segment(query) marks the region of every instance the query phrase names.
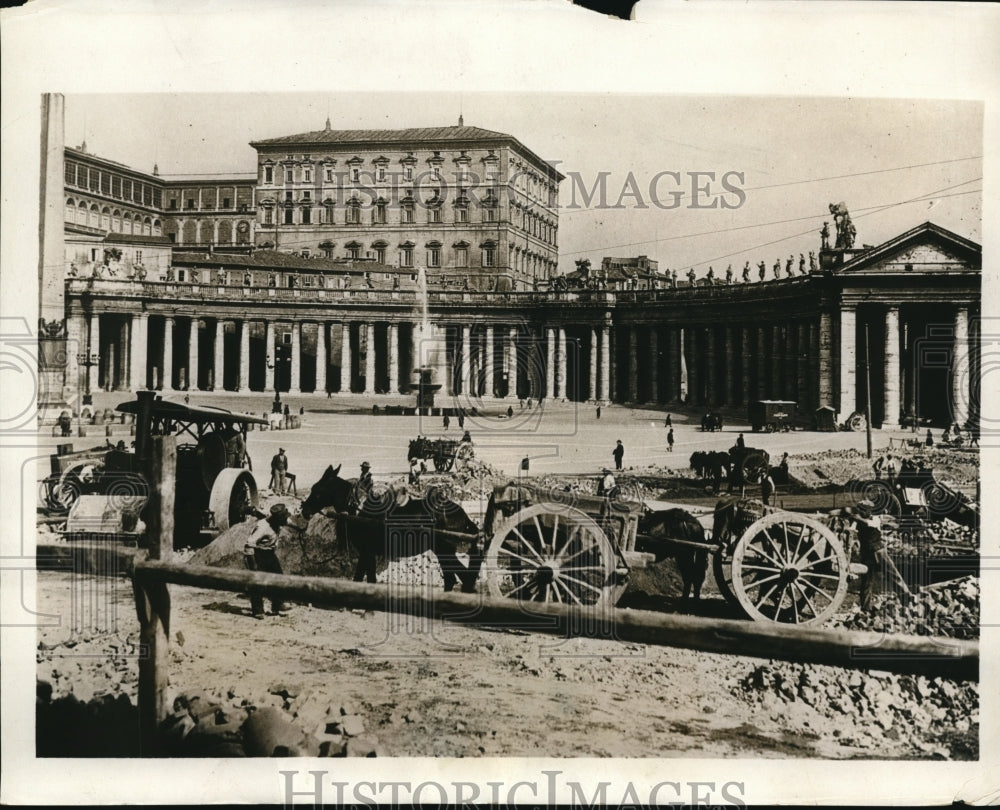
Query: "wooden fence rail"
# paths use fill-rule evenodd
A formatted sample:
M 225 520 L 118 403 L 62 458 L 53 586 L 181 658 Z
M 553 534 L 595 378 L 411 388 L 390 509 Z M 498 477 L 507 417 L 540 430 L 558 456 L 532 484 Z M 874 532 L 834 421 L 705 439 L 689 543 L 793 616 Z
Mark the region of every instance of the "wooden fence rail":
M 637 610 L 600 609 L 493 598 L 488 596 L 358 583 L 322 577 L 310 577 L 171 563 L 171 554 L 175 450 L 173 437 L 155 437 L 153 443 L 155 508 L 149 524 L 151 537 L 150 560 L 135 564 L 133 581 L 145 655 L 140 659 L 138 694 L 144 753 L 155 753 L 158 727 L 166 712 L 167 652 L 170 635 L 170 602 L 167 583 L 241 593 L 253 588 L 272 598 L 322 606 L 384 611 L 476 625 L 513 627 L 566 637 L 595 637 L 750 657 L 976 681 L 979 677 L 979 642 L 870 632 L 828 630 L 798 626 L 714 619 Z

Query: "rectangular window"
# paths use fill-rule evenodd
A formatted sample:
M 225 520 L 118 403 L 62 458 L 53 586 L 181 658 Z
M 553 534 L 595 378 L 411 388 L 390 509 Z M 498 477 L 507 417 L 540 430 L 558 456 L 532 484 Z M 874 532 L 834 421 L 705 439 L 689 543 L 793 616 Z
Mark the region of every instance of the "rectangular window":
M 269 225 L 273 225 L 273 213 L 271 208 L 265 208 L 264 211 L 264 224 Z
M 293 209 L 287 207 L 284 212 L 284 224 L 289 225 L 294 224 L 293 219 Z
M 435 207 L 429 209 L 428 216 L 428 221 L 431 223 L 441 223 L 441 212 L 440 208 Z
M 303 207 L 301 211 L 302 211 L 302 224 L 311 224 L 311 209 L 307 207 Z
M 153 192 L 153 206 L 159 209 L 162 205 L 162 190 L 154 187 Z
M 142 265 L 142 250 L 136 250 L 135 255 L 134 264 L 138 265 Z
M 169 206 L 168 206 L 170 210 L 176 210 L 177 208 L 177 202 L 176 198 L 171 198 L 169 201 Z
M 115 197 L 120 198 L 122 194 L 122 179 L 118 176 L 114 176 L 112 179 L 112 195 Z
M 177 277 L 179 282 L 185 282 L 186 278 L 186 274 L 184 269 L 178 269 L 178 275 Z
M 375 258 L 378 263 L 384 265 L 386 262 L 386 249 L 383 247 L 376 247 L 375 250 Z
M 403 172 L 403 176 L 405 181 L 412 181 L 413 177 L 413 166 L 405 166 Z
M 456 222 L 463 223 L 468 222 L 468 209 L 465 207 L 457 207 L 456 210 Z
M 483 267 L 493 267 L 495 263 L 495 249 L 492 247 L 487 247 L 483 249 Z
M 327 169 L 325 175 L 327 183 L 328 182 L 332 182 L 333 180 L 333 170 L 331 169 Z
M 383 165 L 379 165 L 377 168 L 377 182 L 384 182 L 386 175 L 386 167 Z
M 303 191 L 303 199 L 309 201 L 307 200 L 311 200 L 311 192 L 307 190 Z
M 267 185 L 273 183 L 273 167 L 268 166 L 264 168 L 264 181 Z
M 148 206 L 151 206 L 153 202 L 152 188 L 147 185 L 143 185 L 142 194 L 143 199 L 143 203 Z
M 484 211 L 484 222 L 496 222 L 496 209 L 492 207 L 487 207 L 483 209 Z
M 360 171 L 358 167 L 351 167 L 351 181 L 355 183 L 360 182 Z
M 66 161 L 64 168 L 64 182 L 67 184 L 76 185 L 76 164 Z
M 349 247 L 348 250 L 348 257 L 353 260 L 358 259 L 360 254 L 360 249 L 357 247 Z
M 223 197 L 223 208 L 227 209 L 231 207 L 231 198 L 227 197 Z
M 386 224 L 386 205 L 380 204 L 373 209 L 373 224 Z
M 100 179 L 99 172 L 95 170 L 91 170 L 89 173 L 89 189 L 92 191 L 98 191 L 99 189 Z
M 402 249 L 401 248 L 400 263 L 402 267 L 413 267 L 413 252 L 412 248 L 407 247 Z
M 186 208 L 190 210 L 193 210 L 195 206 L 195 202 L 193 198 L 188 198 L 186 202 Z
M 293 170 L 286 170 L 285 175 L 285 183 L 293 183 Z
M 440 248 L 428 248 L 427 258 L 428 266 L 435 268 L 440 267 Z
M 291 191 L 286 191 L 285 194 L 285 200 L 289 202 L 293 201 L 293 192 Z
M 307 183 L 311 182 L 311 170 L 305 169 L 303 175 L 303 182 Z
M 459 267 L 464 267 L 468 266 L 468 249 L 465 247 L 456 248 L 455 254 L 456 258 L 456 265 Z
M 111 179 L 110 175 L 106 173 L 102 173 L 101 180 L 101 192 L 106 195 L 110 195 L 111 191 Z
M 360 224 L 360 206 L 356 205 L 352 205 L 347 207 L 346 224 Z
M 402 222 L 405 224 L 412 224 L 414 221 L 414 209 L 411 204 L 403 207 L 402 212 Z

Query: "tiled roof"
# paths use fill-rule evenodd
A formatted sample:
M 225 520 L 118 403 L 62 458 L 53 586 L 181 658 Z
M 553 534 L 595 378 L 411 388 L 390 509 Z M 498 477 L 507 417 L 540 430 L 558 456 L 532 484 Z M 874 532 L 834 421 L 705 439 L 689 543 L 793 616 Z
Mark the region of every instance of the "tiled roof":
M 350 130 L 338 130 L 326 129 L 251 142 L 251 146 L 259 146 L 293 144 L 329 144 L 349 142 L 356 143 L 397 143 L 413 141 L 463 141 L 507 139 L 514 139 L 510 135 L 473 126 L 449 126 L 443 127 L 373 130 L 366 129 Z

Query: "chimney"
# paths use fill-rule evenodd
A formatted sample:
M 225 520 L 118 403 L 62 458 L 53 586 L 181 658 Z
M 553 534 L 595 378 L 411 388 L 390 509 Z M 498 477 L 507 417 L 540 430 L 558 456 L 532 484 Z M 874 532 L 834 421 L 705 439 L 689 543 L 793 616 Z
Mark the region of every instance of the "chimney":
M 458 126 L 463 128 L 464 124 L 464 119 L 462 114 L 460 114 L 458 121 Z

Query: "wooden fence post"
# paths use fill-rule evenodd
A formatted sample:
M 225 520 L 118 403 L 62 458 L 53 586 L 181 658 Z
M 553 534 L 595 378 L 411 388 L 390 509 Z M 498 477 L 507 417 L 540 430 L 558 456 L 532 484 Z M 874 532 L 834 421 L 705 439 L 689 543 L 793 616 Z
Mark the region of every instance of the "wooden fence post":
M 141 752 L 143 756 L 159 755 L 158 728 L 166 713 L 166 690 L 168 682 L 168 649 L 170 633 L 170 599 L 166 583 L 162 581 L 140 582 L 136 577 L 134 584 L 138 617 L 140 625 L 140 649 L 138 683 L 138 708 L 140 720 Z M 169 562 L 172 556 L 173 546 L 176 481 L 176 436 L 159 436 L 152 438 L 149 489 L 150 496 L 146 534 L 149 546 L 147 559 Z

